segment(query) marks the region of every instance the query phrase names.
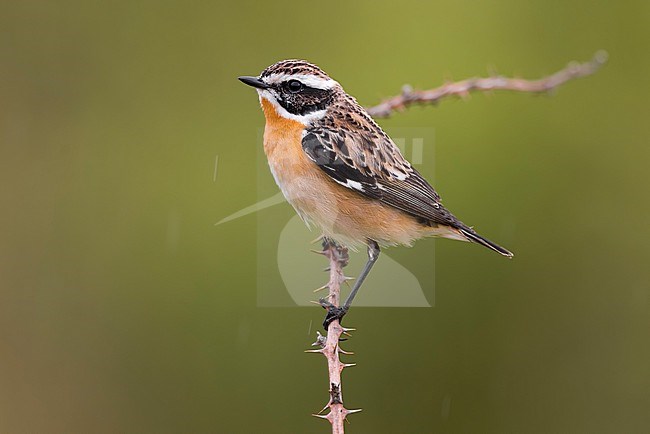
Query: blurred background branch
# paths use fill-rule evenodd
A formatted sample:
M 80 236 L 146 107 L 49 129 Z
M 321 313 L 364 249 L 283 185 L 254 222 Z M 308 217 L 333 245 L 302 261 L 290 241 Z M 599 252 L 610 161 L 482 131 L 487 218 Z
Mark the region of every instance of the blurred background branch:
M 386 99 L 378 105 L 367 108 L 368 113 L 375 118 L 383 118 L 388 117 L 395 111 L 402 111 L 414 104 L 422 104 L 435 105 L 441 100 L 447 97 L 454 96 L 465 98 L 473 91 L 507 90 L 520 92 L 535 93 L 550 92 L 570 80 L 594 74 L 607 61 L 608 53 L 602 50 L 597 52 L 591 60 L 583 63 L 573 62 L 569 63 L 567 67 L 549 76 L 536 80 L 495 76 L 484 78 L 472 78 L 457 82 L 447 83 L 437 88 L 426 90 L 414 90 L 406 84 L 402 89 L 402 94 Z

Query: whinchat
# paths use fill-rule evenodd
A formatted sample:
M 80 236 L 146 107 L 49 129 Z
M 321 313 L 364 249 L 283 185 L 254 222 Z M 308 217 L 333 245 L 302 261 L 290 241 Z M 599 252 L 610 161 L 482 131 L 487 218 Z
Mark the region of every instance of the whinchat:
M 379 255 L 380 246 L 411 245 L 414 240 L 425 237 L 441 237 L 478 243 L 511 259 L 512 253 L 481 236 L 458 219 L 442 205 L 440 197 L 433 188 L 403 156 L 398 147 L 357 101 L 343 90 L 340 84 L 315 65 L 301 60 L 284 60 L 269 66 L 257 77 L 243 76 L 238 79 L 257 90 L 266 121 L 263 146 L 272 174 L 287 200 L 306 223 L 318 227 L 325 236 L 342 245 L 354 248 L 362 244 L 368 245 L 368 260 L 342 307 L 329 309 L 324 326 L 346 314 L 352 301 Z

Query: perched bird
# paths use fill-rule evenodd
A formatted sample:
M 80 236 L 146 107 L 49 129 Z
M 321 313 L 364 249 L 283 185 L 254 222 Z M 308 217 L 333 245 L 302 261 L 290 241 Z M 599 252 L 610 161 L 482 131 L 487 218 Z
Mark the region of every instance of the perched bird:
M 284 60 L 269 66 L 257 77 L 243 76 L 238 79 L 257 90 L 266 121 L 264 136 L 264 148 L 272 174 L 287 200 L 307 224 L 317 226 L 325 236 L 341 244 L 352 248 L 365 244 L 368 250 L 368 260 L 342 307 L 338 308 L 322 303 L 329 310 L 324 326 L 346 314 L 352 301 L 379 255 L 381 246 L 396 245 L 411 245 L 414 240 L 424 237 L 441 237 L 478 243 L 510 259 L 514 254 L 481 236 L 459 220 L 442 205 L 440 197 L 432 187 L 404 157 L 391 139 L 358 103 L 356 99 L 346 93 L 340 85 L 317 66 L 302 60 Z

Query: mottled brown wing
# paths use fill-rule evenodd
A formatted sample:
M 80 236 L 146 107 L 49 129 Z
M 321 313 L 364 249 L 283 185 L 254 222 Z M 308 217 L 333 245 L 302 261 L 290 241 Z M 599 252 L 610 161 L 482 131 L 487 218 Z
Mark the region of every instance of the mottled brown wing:
M 440 204 L 440 197 L 422 176 L 412 167 L 389 137 L 372 121 L 364 128 L 368 121 L 366 118 L 358 120 L 348 114 L 347 127 L 334 129 L 321 125 L 306 129 L 302 142 L 303 149 L 310 159 L 316 163 L 321 170 L 336 182 L 369 198 L 378 200 L 427 222 L 437 223 L 460 228 L 466 227 Z

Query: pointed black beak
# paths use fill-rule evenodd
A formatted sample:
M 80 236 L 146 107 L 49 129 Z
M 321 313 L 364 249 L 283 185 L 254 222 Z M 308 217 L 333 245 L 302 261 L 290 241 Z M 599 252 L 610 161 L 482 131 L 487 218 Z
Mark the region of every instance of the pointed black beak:
M 261 80 L 259 78 L 250 76 L 242 76 L 237 78 L 245 84 L 260 89 L 267 89 L 269 86 Z

